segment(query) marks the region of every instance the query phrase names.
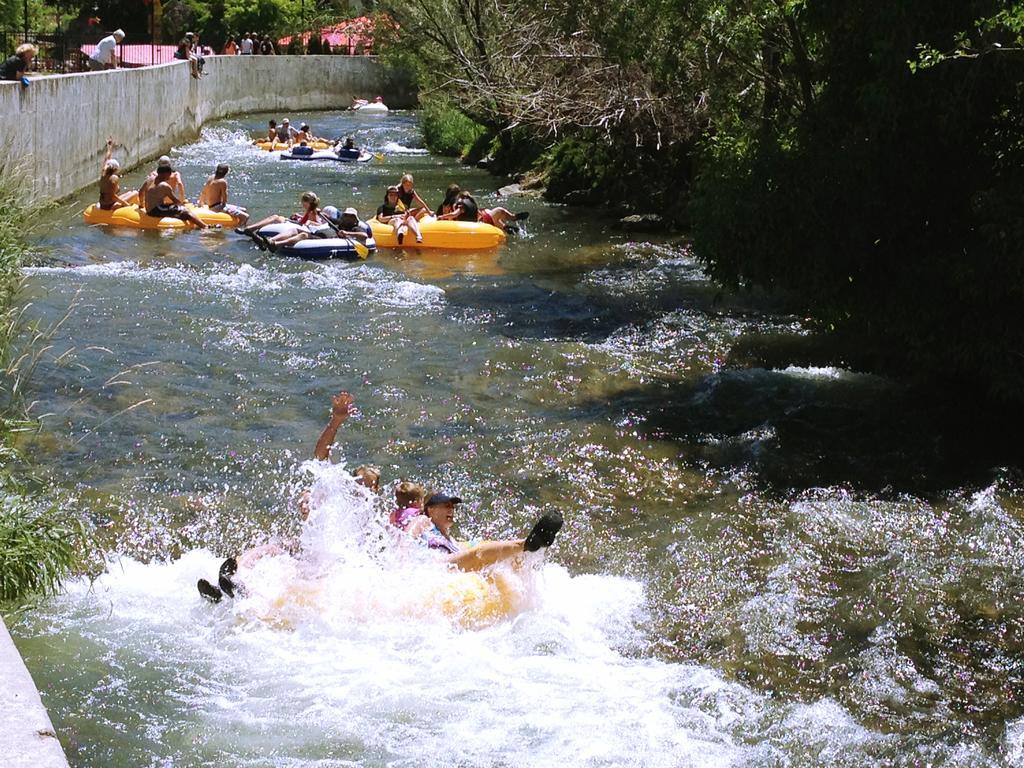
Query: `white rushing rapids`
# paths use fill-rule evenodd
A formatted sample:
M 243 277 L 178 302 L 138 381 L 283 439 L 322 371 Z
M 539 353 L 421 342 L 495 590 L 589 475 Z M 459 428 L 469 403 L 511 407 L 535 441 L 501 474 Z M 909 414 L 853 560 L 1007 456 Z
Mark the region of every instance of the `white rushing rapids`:
M 113 666 L 114 685 L 131 685 L 139 664 L 158 677 L 155 688 L 173 690 L 179 713 L 150 716 L 152 733 L 174 752 L 171 721 L 187 710 L 190 737 L 203 754 L 229 756 L 231 765 L 450 765 L 456 755 L 460 765 L 730 765 L 742 751 L 718 725 L 737 719 L 733 708 L 754 705 L 758 699 L 705 670 L 630 656 L 641 641 L 635 621 L 642 616 L 643 590 L 638 583 L 607 576 L 571 576 L 562 566 L 537 559 L 524 565 L 522 612 L 472 630 L 425 597 L 455 577 L 422 551 L 394 546 L 374 504 L 341 466 L 321 470 L 312 490 L 313 511 L 303 533 L 301 555 L 266 557 L 245 575 L 249 597 L 213 605 L 199 598 L 196 578 L 214 576 L 223 553 L 196 550 L 173 562 L 146 564 L 128 559 L 116 560 L 93 586 L 77 585 L 65 600 L 74 600 L 90 650 Z M 354 762 L 321 760 L 343 752 Z

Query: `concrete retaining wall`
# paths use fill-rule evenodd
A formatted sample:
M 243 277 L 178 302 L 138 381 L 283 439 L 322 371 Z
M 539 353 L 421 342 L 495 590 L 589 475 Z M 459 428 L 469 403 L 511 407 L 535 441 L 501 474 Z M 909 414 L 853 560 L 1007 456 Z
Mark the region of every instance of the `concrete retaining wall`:
M 33 681 L 9 635 L 4 622 L 0 619 L 0 764 L 6 768 L 68 768 L 66 758 Z
M 167 150 L 170 146 L 195 139 L 205 122 L 235 113 L 348 108 L 353 98 L 381 95 L 392 108 L 415 107 L 416 94 L 409 84 L 392 77 L 374 57 L 324 56 L 217 56 L 206 59 L 206 77 L 193 79 L 185 62 L 133 69 L 33 78 L 27 89 L 14 82 L 0 82 L 0 113 L 5 130 L 0 162 L 19 162 L 35 196 L 51 200 L 72 194 L 97 180 L 108 134 L 122 145 L 115 154 L 126 169 Z

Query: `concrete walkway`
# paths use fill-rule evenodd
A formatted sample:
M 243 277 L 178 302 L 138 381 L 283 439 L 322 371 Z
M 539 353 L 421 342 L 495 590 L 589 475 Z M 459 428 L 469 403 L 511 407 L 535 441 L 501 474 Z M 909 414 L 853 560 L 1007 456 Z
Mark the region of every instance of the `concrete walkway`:
M 68 763 L 34 683 L 4 624 L 0 620 L 0 768 L 68 768 Z

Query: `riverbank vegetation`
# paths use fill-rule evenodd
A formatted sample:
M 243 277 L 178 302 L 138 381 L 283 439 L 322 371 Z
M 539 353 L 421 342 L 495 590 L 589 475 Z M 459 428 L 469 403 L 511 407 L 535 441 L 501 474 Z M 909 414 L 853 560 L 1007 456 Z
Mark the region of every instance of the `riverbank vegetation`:
M 842 343 L 844 363 L 918 378 L 964 396 L 1017 406 L 1024 402 L 1024 327 L 1016 320 L 1024 293 L 1024 92 L 1020 89 L 1024 4 L 973 0 L 944 0 L 886 5 L 803 0 L 716 1 L 629 0 L 616 6 L 518 0 L 499 4 L 449 0 L 410 0 L 386 9 L 400 24 L 391 55 L 414 67 L 427 102 L 439 94 L 481 128 L 498 170 L 539 173 L 552 200 L 609 204 L 624 212 L 656 213 L 693 232 L 696 252 L 717 282 L 730 289 L 766 288 L 816 319 L 820 329 Z M 531 161 L 517 168 L 502 159 L 516 154 Z
M 22 476 L 16 437 L 33 429 L 27 393 L 36 360 L 45 348 L 46 333 L 24 319 L 21 267 L 26 253 L 25 226 L 31 220 L 30 207 L 24 196 L 24 188 L 15 169 L 0 166 L 0 607 L 15 607 L 29 599 L 54 592 L 64 578 L 85 568 L 92 546 L 87 522 L 77 512 L 57 509 L 43 494 L 41 485 Z

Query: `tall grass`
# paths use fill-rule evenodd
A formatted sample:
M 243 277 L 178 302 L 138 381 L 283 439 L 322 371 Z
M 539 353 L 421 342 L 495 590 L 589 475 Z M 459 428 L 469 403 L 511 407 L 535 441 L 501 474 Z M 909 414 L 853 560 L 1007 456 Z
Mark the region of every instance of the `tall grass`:
M 20 298 L 23 282 L 21 267 L 27 252 L 27 232 L 30 227 L 32 203 L 26 196 L 23 173 L 0 157 L 0 606 L 20 605 L 34 597 L 54 593 L 67 576 L 84 568 L 93 547 L 89 526 L 77 512 L 57 509 L 38 489 L 30 489 L 20 476 L 22 467 L 15 440 L 18 433 L 32 428 L 27 391 L 36 362 L 47 347 L 47 332 L 27 320 Z

